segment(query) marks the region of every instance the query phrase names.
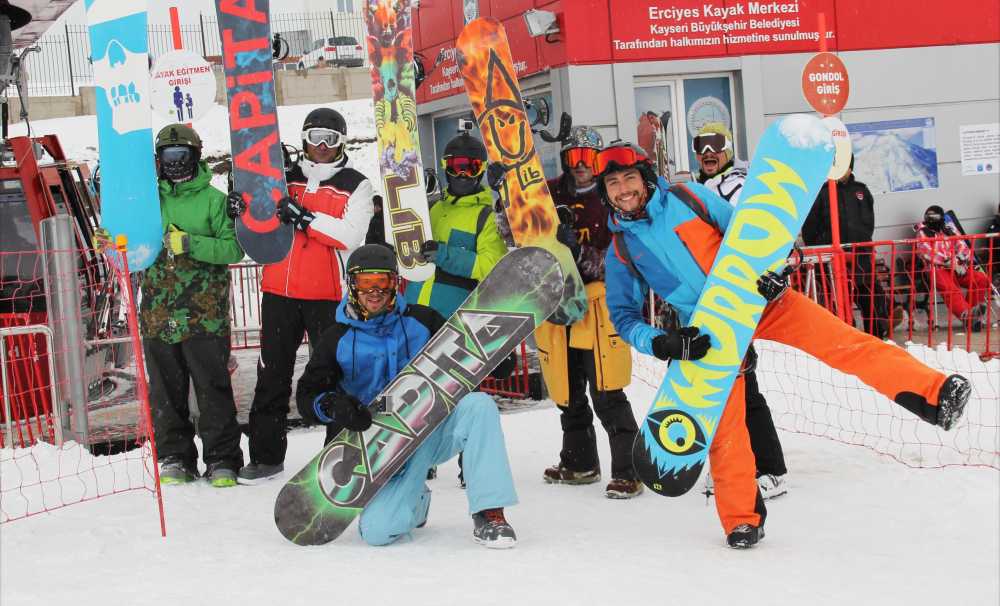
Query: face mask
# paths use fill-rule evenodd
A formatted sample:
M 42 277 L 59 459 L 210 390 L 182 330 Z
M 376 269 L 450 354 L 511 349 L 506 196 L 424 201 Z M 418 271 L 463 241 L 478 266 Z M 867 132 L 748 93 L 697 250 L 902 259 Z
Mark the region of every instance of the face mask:
M 461 176 L 453 176 L 446 173 L 446 177 L 448 182 L 448 191 L 453 195 L 457 197 L 461 197 L 473 194 L 480 190 L 480 178 Z
M 188 146 L 180 145 L 162 147 L 158 152 L 158 159 L 161 176 L 166 179 L 175 183 L 187 181 L 193 178 L 197 170 L 198 159 L 196 150 Z

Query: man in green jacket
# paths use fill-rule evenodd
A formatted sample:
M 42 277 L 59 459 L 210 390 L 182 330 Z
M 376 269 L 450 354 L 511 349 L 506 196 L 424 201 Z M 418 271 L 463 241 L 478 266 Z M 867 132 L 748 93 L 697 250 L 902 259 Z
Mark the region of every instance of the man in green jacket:
M 156 444 L 161 465 L 160 478 L 162 484 L 186 483 L 198 478 L 197 453 L 188 403 L 189 383 L 193 381 L 199 412 L 199 427 L 207 479 L 215 487 L 236 486 L 236 475 L 243 463 L 233 392 L 227 365 L 230 353 L 229 278 L 228 265 L 242 260 L 244 254 L 236 238 L 233 220 L 226 215 L 226 196 L 210 184 L 211 174 L 200 158 L 202 142 L 193 128 L 175 123 L 160 130 L 155 142 L 162 221 L 165 228 L 164 246 L 154 264 L 146 271 L 142 281 L 141 323 Z

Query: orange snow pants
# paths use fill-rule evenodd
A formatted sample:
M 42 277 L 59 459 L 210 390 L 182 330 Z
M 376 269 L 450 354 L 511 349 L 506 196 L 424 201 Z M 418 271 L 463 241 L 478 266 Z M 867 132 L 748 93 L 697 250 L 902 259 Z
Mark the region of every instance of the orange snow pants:
M 903 349 L 857 330 L 798 292 L 789 290 L 776 301 L 767 306 L 753 338 L 775 341 L 794 347 L 815 357 L 829 366 L 856 377 L 877 391 L 931 424 L 937 422 L 937 397 L 947 376 L 924 365 Z M 765 513 L 755 479 L 756 468 L 745 423 L 744 381 L 741 375 L 736 381 L 730 394 L 709 453 L 718 513 L 724 529 L 727 534 L 740 524 L 761 525 Z

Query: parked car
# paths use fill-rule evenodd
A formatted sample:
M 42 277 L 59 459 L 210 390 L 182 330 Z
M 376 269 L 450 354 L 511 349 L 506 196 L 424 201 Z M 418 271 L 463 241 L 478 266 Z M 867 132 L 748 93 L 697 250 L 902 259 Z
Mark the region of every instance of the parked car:
M 302 56 L 297 65 L 298 69 L 306 69 L 318 66 L 353 67 L 359 67 L 363 65 L 364 59 L 364 50 L 355 37 L 349 36 L 336 36 L 317 40 L 313 44 L 312 50 Z

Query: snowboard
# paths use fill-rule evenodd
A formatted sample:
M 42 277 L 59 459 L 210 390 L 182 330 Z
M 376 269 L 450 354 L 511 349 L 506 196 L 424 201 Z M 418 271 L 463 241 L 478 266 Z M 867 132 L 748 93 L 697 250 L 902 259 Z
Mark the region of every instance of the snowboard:
M 820 188 L 824 185 L 833 160 L 833 142 L 829 130 L 815 116 L 791 115 L 772 123 L 761 137 L 740 197 L 689 323 L 712 337 L 712 349 L 700 361 L 676 360 L 671 363 L 633 444 L 633 464 L 639 479 L 653 491 L 666 496 L 680 496 L 694 486 L 702 470 L 729 394 L 767 302 L 756 288 L 756 280 L 766 271 L 782 267 Z
M 258 0 L 248 3 L 237 0 L 215 0 L 221 40 L 229 116 L 233 176 L 235 191 L 241 192 L 247 204 L 247 210 L 236 222 L 237 237 L 245 252 L 255 261 L 262 264 L 277 263 L 290 252 L 295 228 L 279 221 L 275 213 L 277 202 L 287 195 L 282 149 L 278 129 L 275 90 L 272 66 L 272 47 L 268 0 Z
M 531 129 L 518 83 L 506 34 L 500 22 L 492 18 L 482 17 L 472 21 L 464 28 L 457 41 L 457 58 L 476 121 L 491 160 L 502 164 L 508 172 L 499 193 L 517 246 L 538 246 L 551 250 L 562 267 L 565 280 L 563 303 L 549 321 L 558 324 L 570 325 L 583 317 L 587 304 L 583 283 L 570 250 L 555 239 L 559 221 L 534 143 Z
M 85 6 L 94 72 L 101 178 L 101 226 L 109 231 L 114 239 L 123 234 L 127 239 L 127 259 L 130 271 L 141 271 L 152 265 L 160 251 L 164 234 L 160 209 L 149 91 L 146 2 L 122 2 L 118 0 L 86 0 Z
M 559 265 L 551 253 L 539 247 L 523 247 L 506 255 L 469 296 L 460 308 L 368 406 L 375 412 L 372 427 L 362 434 L 345 429 L 284 486 L 274 504 L 275 523 L 284 537 L 299 545 L 322 545 L 336 539 L 465 395 L 471 391 L 558 307 L 562 291 L 563 276 Z
M 370 61 L 378 155 L 385 202 L 383 215 L 386 239 L 395 248 L 402 276 L 411 281 L 426 281 L 434 275 L 434 265 L 423 261 L 418 254 L 422 243 L 432 238 L 422 165 L 419 154 L 412 35 L 412 0 L 365 0 L 364 16 L 367 29 L 367 48 Z

